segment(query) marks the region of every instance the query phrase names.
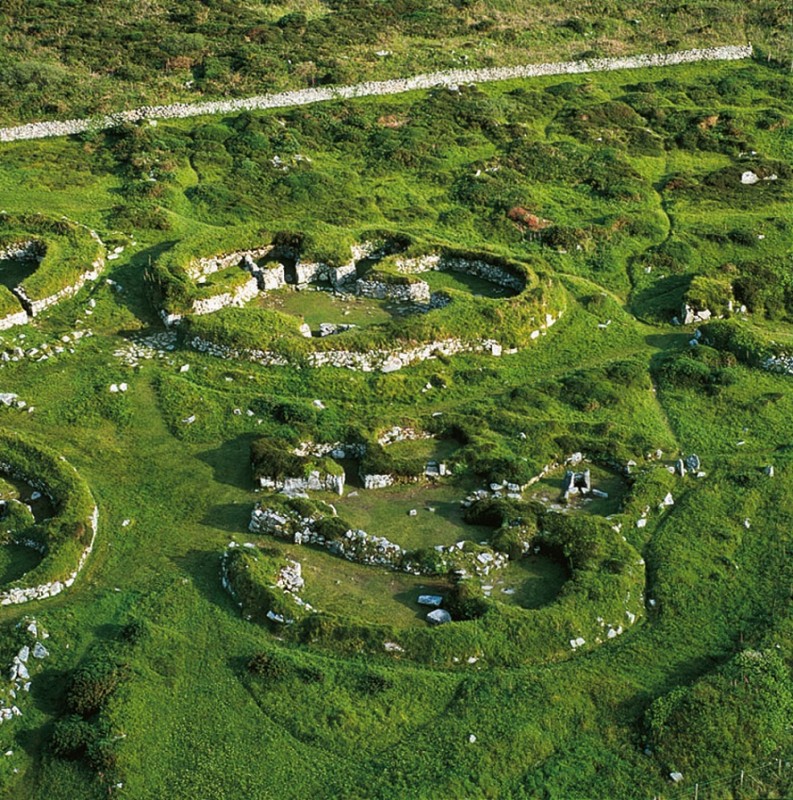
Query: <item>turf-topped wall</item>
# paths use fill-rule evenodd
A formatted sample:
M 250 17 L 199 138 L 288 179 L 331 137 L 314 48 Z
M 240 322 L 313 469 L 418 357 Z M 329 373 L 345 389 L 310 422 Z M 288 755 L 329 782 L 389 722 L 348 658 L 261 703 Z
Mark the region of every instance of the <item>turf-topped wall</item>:
M 448 577 L 454 585 L 447 600 L 456 622 L 433 629 L 414 628 L 397 630 L 386 624 L 366 624 L 319 611 L 289 617 L 296 622 L 287 635 L 335 649 L 362 649 L 376 653 L 386 649 L 423 662 L 450 665 L 466 654 L 475 654 L 491 665 L 514 665 L 555 660 L 580 649 L 587 649 L 619 637 L 644 615 L 645 562 L 620 532 L 620 526 L 591 516 L 549 513 L 528 505 L 503 502 L 497 507 L 483 504 L 482 512 L 501 520 L 488 547 L 467 541 L 453 545 L 408 551 L 383 537 L 350 527 L 343 520 L 327 513 L 319 503 L 273 497 L 252 512 L 250 532 L 266 534 L 301 545 L 313 545 L 350 561 L 419 575 Z M 502 568 L 534 547 L 564 564 L 569 577 L 555 601 L 539 609 L 523 609 L 484 596 L 479 582 L 493 582 Z M 635 502 L 644 502 L 647 493 L 640 487 Z M 520 538 L 520 545 L 514 555 L 512 544 Z
M 35 214 L 14 215 L 0 212 L 0 260 L 6 259 L 28 262 L 34 267 L 33 272 L 10 291 L 5 286 L 0 293 L 0 329 L 27 322 L 29 317 L 33 317 L 62 300 L 75 294 L 88 282 L 96 279 L 105 267 L 105 249 L 96 232 L 64 219 L 58 220 Z
M 353 287 L 358 295 L 410 304 L 415 312 L 388 322 L 319 339 L 309 339 L 295 318 L 275 311 L 256 308 L 235 308 L 256 295 L 256 281 L 261 291 L 284 286 L 283 265 L 263 268 L 255 264 L 253 254 L 267 249 L 261 242 L 286 240 L 285 234 L 273 236 L 249 230 L 233 235 L 237 248 L 230 259 L 237 265 L 223 268 L 230 260 L 227 256 L 190 256 L 205 248 L 217 250 L 218 237 L 181 243 L 153 268 L 149 276 L 151 295 L 166 322 L 180 322 L 180 336 L 190 347 L 222 358 L 239 358 L 267 365 L 298 364 L 311 367 L 330 366 L 367 371 L 393 371 L 411 363 L 439 355 L 448 356 L 463 352 L 486 352 L 496 355 L 528 345 L 546 332 L 558 320 L 566 306 L 565 292 L 557 281 L 551 278 L 540 258 L 528 264 L 481 252 L 467 252 L 421 242 L 400 258 L 386 257 L 377 270 L 370 270 L 352 285 L 346 267 L 356 268 L 356 256 L 366 258 L 372 247 L 360 246 L 336 253 L 340 266 L 312 260 L 314 252 L 296 256 L 294 284 L 326 280 L 338 289 L 343 285 Z M 455 289 L 431 293 L 428 284 L 409 273 L 432 270 L 447 270 L 469 274 L 513 291 L 513 296 L 499 299 L 480 297 Z M 202 264 L 221 265 L 214 280 L 203 282 Z M 241 240 L 252 246 L 248 251 L 238 248 Z M 266 278 L 277 274 L 276 279 L 268 284 Z
M 0 458 L 0 471 L 25 481 L 47 496 L 55 509 L 54 517 L 33 528 L 34 543 L 44 549 L 44 557 L 38 565 L 10 587 L 0 592 L 0 605 L 16 604 L 57 595 L 72 585 L 93 549 L 98 523 L 98 509 L 90 490 L 71 465 L 49 449 L 35 445 L 13 432 L 0 430 L 0 444 L 2 451 Z

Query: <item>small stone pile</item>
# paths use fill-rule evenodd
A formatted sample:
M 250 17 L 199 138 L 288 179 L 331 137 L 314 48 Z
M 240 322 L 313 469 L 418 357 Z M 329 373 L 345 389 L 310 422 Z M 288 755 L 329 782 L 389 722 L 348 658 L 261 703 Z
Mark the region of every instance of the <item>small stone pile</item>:
M 176 348 L 176 333 L 169 331 L 146 335 L 142 334 L 132 334 L 129 345 L 114 350 L 114 356 L 122 360 L 128 367 L 138 367 L 142 361 L 158 359 L 163 360 L 169 365 L 176 364 L 171 354 Z

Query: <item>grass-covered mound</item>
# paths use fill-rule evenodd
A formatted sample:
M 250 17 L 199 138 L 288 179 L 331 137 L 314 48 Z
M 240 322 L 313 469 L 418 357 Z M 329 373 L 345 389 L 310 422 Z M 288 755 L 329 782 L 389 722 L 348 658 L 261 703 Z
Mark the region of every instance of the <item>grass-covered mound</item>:
M 244 618 L 259 623 L 276 622 L 291 624 L 305 616 L 308 610 L 299 595 L 303 582 L 299 571 L 300 565 L 285 558 L 274 549 L 241 547 L 235 545 L 226 550 L 222 558 L 222 568 L 224 585 L 239 605 Z
M 44 557 L 36 567 L 5 589 L 40 586 L 58 581 L 70 585 L 88 547 L 92 544 L 95 531 L 95 515 L 96 504 L 88 487 L 72 467 L 54 452 L 10 431 L 0 429 L 0 442 L 2 446 L 1 469 L 15 477 L 29 482 L 47 495 L 54 507 L 55 515 L 51 518 L 26 528 L 25 536 L 45 548 Z
M 42 255 L 35 271 L 18 284 L 25 296 L 34 302 L 44 300 L 81 283 L 85 274 L 99 271 L 104 265 L 104 247 L 85 227 L 63 219 L 53 219 L 40 214 L 15 214 L 1 213 L 0 218 L 0 249 L 21 242 L 34 241 Z M 3 308 L 8 303 L 3 299 Z
M 689 776 L 692 770 L 705 768 L 715 772 L 723 760 L 760 762 L 774 758 L 787 751 L 790 743 L 789 721 L 793 715 L 793 681 L 782 657 L 776 648 L 769 647 L 760 650 L 742 649 L 717 670 L 689 686 L 676 688 L 653 703 L 645 716 L 650 746 L 665 769 Z

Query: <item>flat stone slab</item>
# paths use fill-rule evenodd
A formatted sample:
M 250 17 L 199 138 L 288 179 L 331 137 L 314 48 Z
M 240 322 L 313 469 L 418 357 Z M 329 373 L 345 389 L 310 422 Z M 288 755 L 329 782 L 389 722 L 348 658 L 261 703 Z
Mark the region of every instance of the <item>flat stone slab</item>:
M 442 596 L 436 595 L 420 595 L 417 600 L 418 604 L 423 605 L 429 606 L 438 607 L 442 604 Z

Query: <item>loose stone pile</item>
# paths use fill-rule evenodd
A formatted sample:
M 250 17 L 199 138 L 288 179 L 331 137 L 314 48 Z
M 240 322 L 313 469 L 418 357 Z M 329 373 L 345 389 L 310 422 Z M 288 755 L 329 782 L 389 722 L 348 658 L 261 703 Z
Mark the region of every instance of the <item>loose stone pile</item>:
M 763 368 L 769 371 L 779 373 L 793 375 L 793 356 L 789 356 L 783 353 L 775 356 L 768 357 L 763 363 Z
M 153 334 L 133 334 L 130 338 L 130 345 L 114 350 L 114 356 L 120 359 L 130 367 L 138 367 L 141 361 L 160 359 L 171 365 L 176 364 L 171 354 L 176 348 L 177 337 L 175 332 L 167 331 Z

